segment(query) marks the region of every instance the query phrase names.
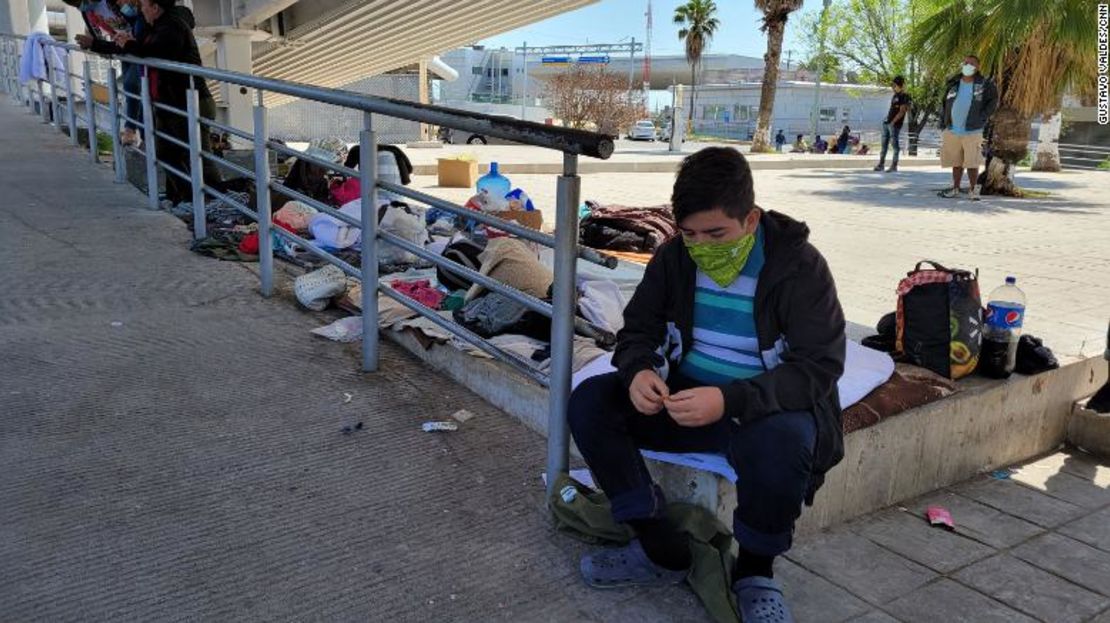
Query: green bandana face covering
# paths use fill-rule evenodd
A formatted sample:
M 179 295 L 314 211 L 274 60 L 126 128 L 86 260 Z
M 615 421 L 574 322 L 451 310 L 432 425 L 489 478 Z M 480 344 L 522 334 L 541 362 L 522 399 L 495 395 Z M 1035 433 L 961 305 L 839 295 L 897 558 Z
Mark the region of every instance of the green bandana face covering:
M 736 280 L 745 265 L 756 242 L 756 238 L 753 232 L 736 240 L 718 243 L 712 242 L 692 243 L 684 239 L 685 245 L 692 259 L 698 268 L 722 288 L 726 287 Z

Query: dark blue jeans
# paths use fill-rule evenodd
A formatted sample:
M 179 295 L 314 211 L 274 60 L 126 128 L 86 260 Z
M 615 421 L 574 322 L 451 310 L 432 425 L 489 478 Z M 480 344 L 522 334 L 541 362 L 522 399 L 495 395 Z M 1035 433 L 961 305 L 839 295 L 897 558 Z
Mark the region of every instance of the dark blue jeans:
M 897 166 L 899 161 L 900 147 L 900 138 L 901 126 L 897 127 L 893 126 L 889 123 L 884 122 L 882 128 L 882 139 L 880 157 L 880 166 L 885 163 L 888 147 L 892 145 L 893 149 L 893 153 L 892 166 Z
M 123 92 L 139 96 L 141 89 L 141 78 L 142 66 L 129 63 L 121 63 Z M 123 96 L 125 116 L 142 123 L 143 117 L 141 100 Z M 143 127 L 125 119 L 125 128 L 142 132 Z
M 644 449 L 674 452 L 717 452 L 726 454 L 737 475 L 737 507 L 734 513 L 734 534 L 741 547 L 760 556 L 776 556 L 790 549 L 795 521 L 799 518 L 811 476 L 814 446 L 816 442 L 816 420 L 810 412 L 787 412 L 774 414 L 741 427 L 726 418 L 710 426 L 695 428 L 681 427 L 664 412 L 648 417 L 636 411 L 622 382 L 616 374 L 608 374 L 585 380 L 571 395 L 567 419 L 574 439 L 596 480 L 610 500 L 616 522 L 660 516 L 665 502 L 661 490 L 653 483 L 639 450 Z M 692 386 L 680 379 L 669 383 L 673 393 Z

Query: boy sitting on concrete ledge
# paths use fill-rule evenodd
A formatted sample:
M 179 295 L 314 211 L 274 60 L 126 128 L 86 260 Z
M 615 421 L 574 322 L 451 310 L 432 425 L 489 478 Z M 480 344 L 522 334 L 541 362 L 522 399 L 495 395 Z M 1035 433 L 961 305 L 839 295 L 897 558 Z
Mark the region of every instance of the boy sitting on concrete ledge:
M 686 538 L 663 518 L 664 498 L 647 471 L 640 449 L 680 452 L 724 452 L 737 473 L 738 502 L 733 529 L 740 550 L 731 581 L 744 623 L 791 621 L 779 584 L 773 578 L 773 560 L 791 547 L 794 524 L 830 469 L 843 457 L 843 437 L 837 385 L 845 360 L 845 320 L 826 261 L 807 240 L 809 229 L 803 224 L 777 212 L 765 212 L 755 205 L 752 175 L 746 159 L 734 149 L 714 146 L 687 157 L 680 167 L 672 194 L 673 213 L 683 235 L 659 247 L 624 314 L 625 322 L 612 360 L 617 372 L 588 379 L 571 396 L 568 419 L 575 442 L 611 503 L 615 521 L 628 523 L 638 536 L 628 546 L 591 553 L 583 558 L 580 569 L 587 583 L 598 588 L 683 582 L 692 562 Z

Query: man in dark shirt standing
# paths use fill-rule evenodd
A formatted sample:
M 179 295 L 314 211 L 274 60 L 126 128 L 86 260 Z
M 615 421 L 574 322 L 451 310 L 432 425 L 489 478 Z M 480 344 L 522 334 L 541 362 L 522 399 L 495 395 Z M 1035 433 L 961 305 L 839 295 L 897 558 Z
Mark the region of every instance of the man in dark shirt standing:
M 175 0 L 140 0 L 140 10 L 148 26 L 141 42 L 128 32 L 118 34 L 113 42 L 95 40 L 86 35 L 77 35 L 77 44 L 100 54 L 125 55 L 166 60 L 198 66 L 202 64 L 197 43 L 192 31 L 195 21 L 192 12 L 183 6 L 175 6 Z M 180 73 L 146 68 L 152 101 L 184 111 L 187 105 L 187 94 L 190 86 L 198 92 L 199 115 L 212 120 L 216 115 L 215 102 L 204 79 Z M 156 130 L 186 144 L 189 140 L 189 128 L 186 118 L 176 113 L 160 109 L 154 112 Z M 188 150 L 171 141 L 158 138 L 155 151 L 160 162 L 186 174 L 191 174 Z M 167 169 L 166 174 L 166 197 L 173 205 L 192 200 L 192 181 L 184 180 Z M 203 158 L 204 179 L 214 181 L 220 178 L 214 163 Z M 200 133 L 202 151 L 211 153 L 210 133 L 203 127 Z
M 893 143 L 893 156 L 891 165 L 887 172 L 894 172 L 898 170 L 898 165 L 900 149 L 900 134 L 904 120 L 909 113 L 911 101 L 909 94 L 905 92 L 905 82 L 904 77 L 899 75 L 892 80 L 892 88 L 894 92 L 888 114 L 884 120 L 882 128 L 882 143 L 879 162 L 873 170 L 878 171 L 883 171 L 888 148 Z

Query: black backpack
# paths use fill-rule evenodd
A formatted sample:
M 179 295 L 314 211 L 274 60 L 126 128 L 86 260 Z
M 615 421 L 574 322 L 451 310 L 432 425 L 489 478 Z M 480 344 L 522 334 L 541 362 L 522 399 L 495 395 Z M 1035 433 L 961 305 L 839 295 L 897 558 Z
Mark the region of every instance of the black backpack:
M 456 263 L 479 272 L 481 265 L 479 256 L 485 249 L 485 241 L 480 242 L 464 237 L 451 243 L 444 249 L 442 256 Z M 467 290 L 473 285 L 472 281 L 463 276 L 447 270 L 441 267 L 437 267 L 437 279 L 442 286 L 453 292 L 461 290 Z

